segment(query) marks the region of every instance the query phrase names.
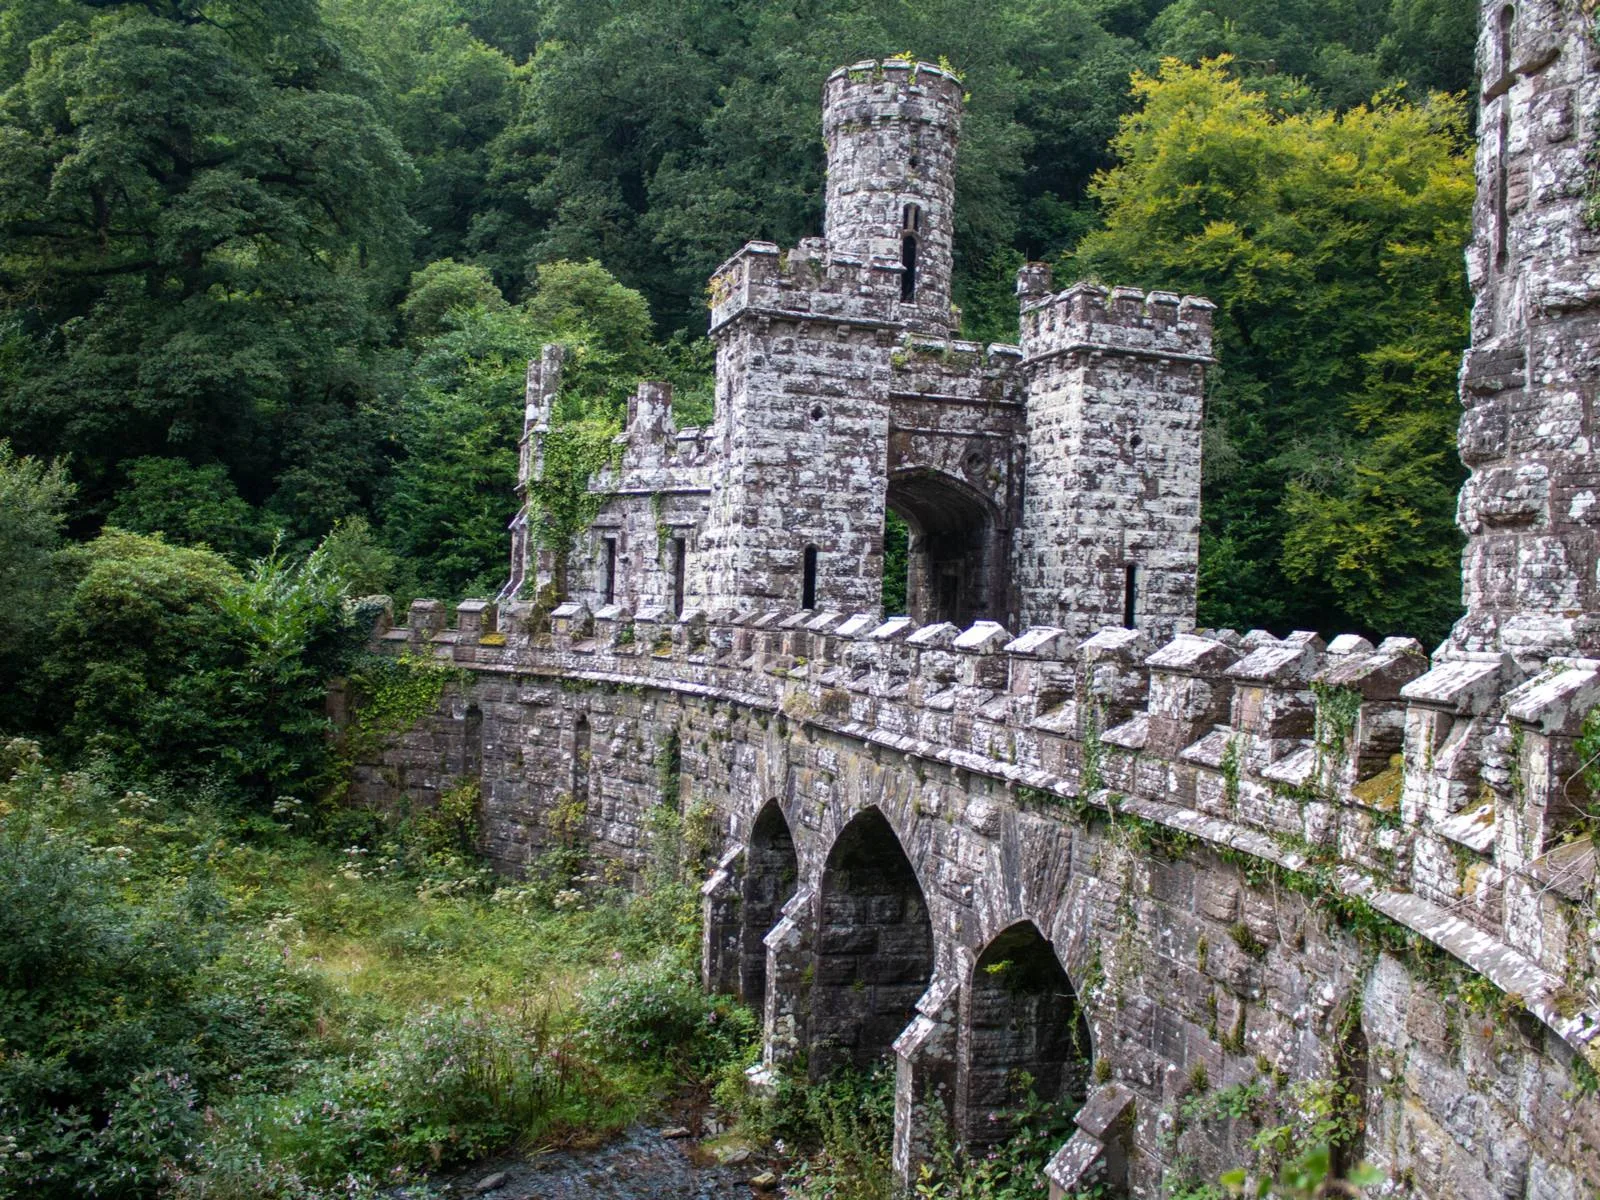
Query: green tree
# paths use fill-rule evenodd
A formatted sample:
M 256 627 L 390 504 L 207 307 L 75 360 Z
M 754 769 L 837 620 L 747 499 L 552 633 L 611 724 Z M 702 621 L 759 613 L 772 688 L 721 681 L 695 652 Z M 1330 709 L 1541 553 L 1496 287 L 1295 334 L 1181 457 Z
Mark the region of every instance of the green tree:
M 424 343 L 415 365 L 414 382 L 397 410 L 394 435 L 402 454 L 382 499 L 385 539 L 402 561 L 400 594 L 451 597 L 494 594 L 507 573 L 508 541 L 505 528 L 516 506 L 517 446 L 521 434 L 522 408 L 517 402 L 529 359 L 538 355 L 542 336 L 521 310 L 476 308 L 451 312 L 445 331 Z
M 223 607 L 225 595 L 242 584 L 236 569 L 214 551 L 168 545 L 158 538 L 112 530 L 69 552 L 68 563 L 77 581 L 58 618 L 45 670 L 56 686 L 56 702 L 64 707 L 62 727 L 68 746 L 87 756 L 109 756 L 135 778 L 146 778 L 176 763 L 190 769 L 214 757 L 218 749 L 215 723 L 204 716 L 217 699 L 196 665 L 229 662 L 237 650 Z
M 174 542 L 186 545 L 207 546 L 239 561 L 265 549 L 265 539 L 254 510 L 241 498 L 224 468 L 218 465 L 194 466 L 184 459 L 144 457 L 122 464 L 129 482 L 115 496 L 107 518 L 110 524 L 137 533 L 161 533 Z
M 419 343 L 412 386 L 398 414 L 395 437 L 403 452 L 383 502 L 386 536 L 404 563 L 403 593 L 442 596 L 493 595 L 507 574 L 506 524 L 514 505 L 523 410 L 519 403 L 527 364 L 546 343 L 559 342 L 568 349 L 554 431 L 547 446 L 547 477 L 534 496 L 557 523 L 574 521 L 587 500 L 587 473 L 607 457 L 626 397 L 642 374 L 676 376 L 690 393 L 707 363 L 679 341 L 664 348 L 652 344 L 650 311 L 643 298 L 592 262 L 542 264 L 536 273 L 537 290 L 519 306 L 485 305 L 452 308 L 443 316 L 443 331 Z
M 63 586 L 56 558 L 67 508 L 74 491 L 62 462 L 47 463 L 15 455 L 8 442 L 0 438 L 0 728 L 15 728 L 34 707 L 38 682 L 33 672 L 40 657 L 40 646 Z
M 404 208 L 413 170 L 310 0 L 273 0 L 245 7 L 219 2 L 166 5 L 85 2 L 55 7 L 56 24 L 31 43 L 27 69 L 0 97 L 0 304 L 16 314 L 27 337 L 25 368 L 0 398 L 0 420 L 21 446 L 70 451 L 88 503 L 102 506 L 126 457 L 180 455 L 197 464 L 222 463 L 253 503 L 275 497 L 284 523 L 301 535 L 332 522 L 369 486 L 376 434 L 357 432 L 375 399 L 386 317 L 373 301 L 395 276 L 414 227 Z M 354 440 L 367 451 L 357 463 L 340 449 Z
M 1450 0 L 1175 0 L 1150 23 L 1149 44 L 1159 52 L 1192 63 L 1226 54 L 1233 57 L 1235 72 L 1253 89 L 1269 92 L 1276 98 L 1347 109 L 1363 104 L 1376 92 L 1401 81 L 1409 83 L 1420 97 L 1430 90 L 1465 91 L 1471 86 L 1476 15 L 1471 6 Z
M 448 0 L 324 0 L 323 11 L 344 42 L 359 48 L 369 73 L 382 82 L 375 106 L 415 164 L 419 179 L 408 200 L 409 213 L 423 229 L 413 252 L 418 262 L 465 256 L 475 225 L 493 213 L 481 202 L 492 164 L 491 147 L 517 109 L 526 72 L 518 69 L 511 54 L 476 37 L 467 23 L 468 7 Z M 536 14 L 525 10 L 520 16 L 523 27 L 536 26 Z
M 1202 623 L 1410 633 L 1429 639 L 1443 637 L 1456 609 L 1459 581 L 1452 501 L 1462 473 L 1453 451 L 1455 366 L 1467 336 L 1463 247 L 1473 190 L 1462 102 L 1437 95 L 1418 105 L 1389 96 L 1342 114 L 1316 110 L 1284 114 L 1233 76 L 1225 60 L 1189 67 L 1170 59 L 1156 76 L 1135 77 L 1139 109 L 1125 118 L 1113 146 L 1120 162 L 1094 182 L 1106 226 L 1083 241 L 1070 267 L 1108 279 L 1206 294 L 1217 302 L 1218 367 L 1209 386 L 1201 598 Z
M 60 729 L 63 748 L 81 760 L 103 759 L 129 780 L 172 779 L 182 783 L 216 785 L 229 799 L 267 805 L 283 793 L 313 789 L 325 762 L 327 724 L 323 712 L 327 680 L 345 667 L 365 637 L 361 620 L 344 605 L 345 581 L 331 557 L 320 551 L 297 561 L 274 553 L 242 573 L 211 550 L 169 545 L 158 538 L 111 530 L 66 554 L 76 584 L 59 611 L 43 671 L 53 684 L 51 726 Z
M 486 268 L 445 258 L 430 263 L 412 275 L 408 293 L 399 310 L 409 336 L 417 340 L 435 337 L 446 331 L 446 318 L 455 311 L 479 308 L 491 311 L 507 308 L 504 298 Z

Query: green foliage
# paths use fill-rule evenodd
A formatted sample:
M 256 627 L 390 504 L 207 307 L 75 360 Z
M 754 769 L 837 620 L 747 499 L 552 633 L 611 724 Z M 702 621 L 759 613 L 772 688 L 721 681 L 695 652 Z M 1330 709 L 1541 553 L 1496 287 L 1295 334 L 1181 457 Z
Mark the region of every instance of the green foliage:
M 378 539 L 365 517 L 354 515 L 337 521 L 321 544 L 321 552 L 329 570 L 344 578 L 349 594 L 354 597 L 381 596 L 389 591 L 399 570 L 399 560 Z
M 157 799 L 139 792 L 120 793 L 97 775 L 57 777 L 26 743 L 7 746 L 0 790 L 0 1016 L 0 1119 L 12 1141 L 0 1168 L 0 1194 L 51 1197 L 89 1194 L 152 1195 L 160 1188 L 169 1166 L 200 1133 L 200 1106 L 242 1086 L 268 1086 L 279 1078 L 298 1041 L 309 1035 L 316 983 L 281 959 L 228 939 L 216 885 L 199 859 L 184 862 L 184 874 L 169 876 L 138 858 L 153 830 L 170 839 L 172 814 Z
M 1119 162 L 1094 182 L 1107 224 L 1082 242 L 1071 265 L 1079 273 L 1209 295 L 1215 300 L 1219 367 L 1209 387 L 1200 620 L 1207 624 L 1407 632 L 1432 641 L 1442 637 L 1458 610 L 1458 539 L 1452 519 L 1461 470 L 1450 449 L 1458 413 L 1454 381 L 1460 349 L 1467 339 L 1463 259 L 1473 184 L 1462 102 L 1436 94 L 1415 105 L 1391 94 L 1338 115 L 1306 105 L 1285 114 L 1269 97 L 1238 82 L 1225 59 L 1192 67 L 1168 60 L 1157 75 L 1134 78 L 1139 110 L 1125 118 L 1112 145 Z
M 650 342 L 651 312 L 642 294 L 619 283 L 597 260 L 580 261 L 559 261 L 541 264 L 534 273 L 531 293 L 522 305 L 533 325 L 549 332 L 550 340 L 571 341 L 586 348 L 577 366 L 588 367 L 583 358 L 598 351 L 604 352 L 607 371 L 619 377 L 622 395 L 631 389 L 631 380 L 646 370 L 654 353 Z
M 1009 1137 L 980 1156 L 958 1154 L 945 1137 L 936 1144 L 932 1162 L 922 1165 L 912 1189 L 918 1200 L 1018 1200 L 1049 1195 L 1050 1187 L 1043 1168 L 1075 1131 L 1072 1115 L 1082 1100 L 1052 1103 L 1039 1099 L 1029 1077 L 1024 1075 L 1015 1080 L 1017 1107 L 1002 1117 L 1009 1128 Z M 1096 1193 L 1080 1193 L 1072 1200 L 1096 1200 Z
M 1228 54 L 1237 59 L 1240 74 L 1249 85 L 1269 92 L 1277 102 L 1319 103 L 1342 108 L 1357 106 L 1399 78 L 1406 81 L 1420 94 L 1430 90 L 1461 92 L 1471 87 L 1472 62 L 1467 50 L 1475 36 L 1475 15 L 1468 6 L 1441 0 L 1179 0 L 1165 7 L 1150 27 L 1150 42 L 1161 53 L 1188 61 Z
M 637 900 L 553 913 L 515 885 L 496 887 L 459 849 L 471 832 L 476 788 L 449 788 L 438 809 L 371 830 L 372 844 L 335 855 L 261 816 L 242 820 L 189 791 L 128 791 L 104 768 L 60 776 L 31 743 L 0 744 L 0 1039 L 0 1195 L 251 1196 L 306 1200 L 333 1194 L 373 1197 L 432 1170 L 516 1145 L 607 1132 L 638 1118 L 666 1086 L 697 1075 L 720 1076 L 750 1061 L 754 1016 L 699 991 L 676 928 L 664 946 Z
M 416 338 L 415 379 L 397 416 L 395 436 L 404 453 L 383 498 L 387 540 L 404 562 L 403 593 L 448 596 L 495 594 L 506 573 L 505 522 L 514 502 L 523 409 L 511 399 L 521 394 L 527 362 L 548 342 L 560 342 L 568 350 L 553 427 L 545 437 L 543 477 L 531 488 L 535 535 L 563 559 L 575 536 L 587 527 L 603 499 L 587 490 L 590 476 L 616 459 L 617 418 L 639 374 L 658 365 L 685 383 L 693 401 L 697 366 L 681 345 L 661 351 L 650 343 L 650 316 L 641 295 L 622 286 L 596 263 L 548 263 L 538 271 L 539 291 L 516 307 L 480 301 L 491 287 L 481 269 L 434 263 L 414 281 L 412 303 L 427 302 L 424 330 L 437 320 L 438 331 Z
M 885 516 L 882 585 L 883 608 L 886 615 L 906 614 L 907 608 L 910 530 L 903 518 L 890 509 Z
M 434 712 L 449 685 L 461 683 L 464 673 L 429 656 L 414 657 L 405 654 L 397 658 L 375 654 L 362 656 L 346 677 L 354 711 L 344 733 L 344 756 L 350 763 L 376 756 L 388 739 L 401 734 Z
M 786 1174 L 786 1183 L 797 1200 L 891 1200 L 899 1193 L 890 1162 L 894 1113 L 894 1078 L 891 1070 L 880 1067 L 867 1074 L 843 1070 L 827 1080 L 807 1086 L 780 1086 L 777 1114 L 772 1118 L 774 1131 L 787 1141 L 816 1149 Z
M 0 438 L 0 681 L 10 680 L 10 686 L 0 686 L 0 729 L 12 726 L 26 716 L 37 701 L 39 648 L 49 627 L 51 613 L 63 589 L 57 554 L 66 508 L 74 492 L 63 464 L 14 455 L 9 442 Z
M 615 440 L 617 425 L 611 420 L 580 419 L 553 426 L 544 441 L 545 465 L 543 476 L 528 489 L 531 502 L 530 530 L 540 545 L 555 551 L 557 591 L 564 594 L 566 564 L 578 536 L 586 531 L 606 499 L 604 492 L 590 491 L 589 479 L 618 461 L 621 451 Z
M 143 457 L 122 464 L 128 483 L 119 490 L 106 518 L 111 525 L 136 533 L 161 535 L 171 543 L 211 548 L 234 561 L 242 561 L 264 550 L 268 539 L 259 524 L 256 512 L 240 497 L 225 469 L 215 464 L 197 467 L 179 458 Z
M 444 258 L 431 263 L 412 274 L 406 299 L 399 305 L 399 313 L 412 339 L 435 338 L 448 329 L 447 319 L 453 314 L 478 309 L 497 311 L 508 307 L 490 272 L 478 265 L 458 263 L 452 258 Z
M 59 612 L 43 671 L 54 687 L 65 747 L 82 756 L 110 758 L 129 778 L 150 780 L 163 775 L 194 784 L 206 780 L 238 798 L 266 805 L 283 793 L 314 788 L 326 763 L 325 686 L 353 655 L 367 632 L 344 602 L 344 580 L 320 551 L 294 562 L 274 552 L 242 575 L 212 551 L 168 545 L 158 539 L 111 530 L 68 556 L 77 583 Z
M 1580 764 L 1577 774 L 1582 786 L 1585 799 L 1583 824 L 1592 837 L 1600 828 L 1600 708 L 1595 708 L 1586 713 L 1582 723 L 1580 735 L 1574 746 L 1574 752 Z
M 759 1032 L 756 1015 L 726 998 L 706 995 L 695 971 L 686 965 L 680 955 L 667 951 L 646 962 L 603 977 L 579 997 L 577 1013 L 581 1035 L 597 1054 L 635 1065 L 654 1064 L 701 1079 L 713 1074 L 727 1061 L 743 1062 Z
M 370 414 L 382 375 L 384 319 L 376 307 L 416 228 L 405 208 L 413 169 L 365 94 L 370 88 L 308 0 L 273 0 L 241 10 L 220 0 L 167 7 L 83 2 L 54 5 L 0 96 L 0 305 L 21 319 L 23 366 L 0 396 L 0 422 L 21 444 L 69 451 L 89 505 L 104 505 L 130 457 L 179 455 L 198 465 L 221 463 L 249 499 L 268 504 L 296 537 L 310 536 L 356 506 L 377 465 Z
M 1315 701 L 1315 741 L 1319 756 L 1325 759 L 1336 759 L 1343 755 L 1354 732 L 1362 701 L 1361 694 L 1353 689 L 1313 682 L 1312 689 Z
M 1275 1176 L 1252 1178 L 1247 1172 L 1237 1169 L 1225 1173 L 1221 1179 L 1231 1194 L 1239 1196 L 1271 1197 L 1275 1200 L 1315 1200 L 1319 1197 L 1361 1195 L 1364 1188 L 1383 1183 L 1383 1175 L 1370 1167 L 1361 1166 L 1353 1169 L 1348 1178 L 1341 1180 L 1333 1173 L 1331 1152 L 1326 1145 L 1311 1147 L 1281 1167 Z

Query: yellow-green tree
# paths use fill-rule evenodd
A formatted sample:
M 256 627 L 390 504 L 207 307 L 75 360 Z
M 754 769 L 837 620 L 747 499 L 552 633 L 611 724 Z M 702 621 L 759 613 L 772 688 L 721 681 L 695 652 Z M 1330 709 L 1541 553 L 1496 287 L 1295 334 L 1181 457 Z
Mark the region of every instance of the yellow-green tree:
M 1454 449 L 1456 368 L 1468 335 L 1464 262 L 1473 183 L 1463 101 L 1437 94 L 1415 103 L 1395 91 L 1343 113 L 1283 110 L 1235 78 L 1225 58 L 1190 66 L 1166 59 L 1158 74 L 1135 76 L 1136 110 L 1124 119 L 1113 145 L 1118 165 L 1098 175 L 1092 189 L 1105 208 L 1106 226 L 1081 242 L 1071 268 L 1112 281 L 1207 294 L 1218 304 L 1218 355 L 1208 394 L 1201 593 L 1202 623 L 1410 633 L 1429 640 L 1442 637 L 1457 612 L 1459 539 L 1453 524 L 1454 496 L 1462 475 Z

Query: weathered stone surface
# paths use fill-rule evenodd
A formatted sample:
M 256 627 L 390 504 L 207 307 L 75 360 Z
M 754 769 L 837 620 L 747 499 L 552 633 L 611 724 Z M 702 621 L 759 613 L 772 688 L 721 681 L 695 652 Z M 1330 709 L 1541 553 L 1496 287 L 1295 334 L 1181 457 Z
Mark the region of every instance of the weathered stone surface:
M 973 1147 L 1000 1136 L 1008 1078 L 1030 1063 L 1051 1094 L 1098 1086 L 1048 1173 L 1056 1190 L 1098 1181 L 1153 1199 L 1185 1172 L 1208 1176 L 1247 1157 L 1248 1121 L 1182 1118 L 1197 1078 L 1230 1087 L 1277 1073 L 1365 1094 L 1364 1154 L 1413 1196 L 1568 1200 L 1600 1190 L 1600 1106 L 1581 1093 L 1579 1059 L 1600 1068 L 1600 929 L 1576 738 L 1600 691 L 1600 519 L 1589 423 L 1600 365 L 1600 244 L 1580 219 L 1600 100 L 1583 5 L 1533 0 L 1516 9 L 1486 4 L 1473 345 L 1462 367 L 1466 616 L 1429 668 L 1414 641 L 1192 633 L 1201 385 L 1211 346 L 1206 302 L 1082 285 L 1058 293 L 1041 265 L 1019 271 L 1020 347 L 982 347 L 949 337 L 949 212 L 960 87 L 937 67 L 862 63 L 829 78 L 824 119 L 830 154 L 827 235 L 788 252 L 751 242 L 712 281 L 719 417 L 710 431 L 674 431 L 664 387 L 644 384 L 631 402 L 621 466 L 592 485 L 610 498 L 570 566 L 571 598 L 535 624 L 524 601 L 556 568 L 518 517 L 503 605 L 463 604 L 452 631 L 438 602 L 417 601 L 406 624 L 374 633 L 380 650 L 432 654 L 466 669 L 434 714 L 356 767 L 351 794 L 368 804 L 428 803 L 463 778 L 481 785 L 483 850 L 506 873 L 528 872 L 562 838 L 624 874 L 646 865 L 651 811 L 663 802 L 707 812 L 704 978 L 762 1008 L 767 1086 L 776 1063 L 896 1060 L 895 1167 L 908 1174 L 944 1120 Z M 883 621 L 878 587 L 887 506 L 913 524 L 912 613 Z M 524 479 L 536 477 L 561 363 L 554 349 L 529 368 Z M 681 764 L 667 795 L 659 762 Z
M 1525 668 L 1553 653 L 1600 653 L 1600 625 L 1588 616 L 1600 607 L 1594 570 L 1600 543 L 1593 512 L 1600 487 L 1595 466 L 1592 393 L 1600 358 L 1600 256 L 1584 219 L 1600 89 L 1588 16 L 1580 6 L 1544 0 L 1514 6 L 1483 0 L 1478 59 L 1484 85 L 1479 115 L 1478 190 L 1468 276 L 1474 293 L 1473 344 L 1462 366 L 1461 454 L 1473 473 L 1462 493 L 1458 521 L 1471 540 L 1464 559 L 1464 598 L 1469 611 L 1451 639 L 1458 650 L 1510 651 Z
M 880 610 L 885 516 L 892 509 L 911 526 L 907 608 L 920 624 L 991 622 L 999 629 L 1050 623 L 1078 640 L 1113 622 L 1139 626 L 1159 641 L 1193 626 L 1198 548 L 1201 395 L 1211 352 L 1211 304 L 1198 298 L 1081 285 L 1053 295 L 1048 268 L 1032 263 L 1021 272 L 1019 346 L 986 346 L 953 338 L 950 281 L 956 141 L 963 101 L 960 81 L 938 67 L 888 60 L 835 71 L 825 86 L 822 122 L 828 157 L 825 234 L 788 251 L 753 241 L 721 267 L 711 282 L 711 332 L 717 347 L 717 417 L 707 430 L 676 430 L 667 385 L 643 382 L 630 402 L 619 464 L 590 481 L 603 500 L 591 528 L 566 555 L 564 587 L 594 612 L 617 602 L 631 609 L 762 611 L 779 606 L 874 613 Z M 530 368 L 522 460 L 523 487 L 539 475 L 563 358 L 554 348 Z M 513 523 L 513 574 L 500 599 L 523 607 L 556 579 L 557 555 L 534 544 L 526 506 Z

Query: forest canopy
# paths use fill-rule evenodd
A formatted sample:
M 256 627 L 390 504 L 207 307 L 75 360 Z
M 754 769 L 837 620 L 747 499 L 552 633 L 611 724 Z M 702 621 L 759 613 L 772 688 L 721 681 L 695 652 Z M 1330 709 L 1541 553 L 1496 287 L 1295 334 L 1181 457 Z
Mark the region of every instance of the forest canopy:
M 567 416 L 603 430 L 637 375 L 671 378 L 695 420 L 707 413 L 704 283 L 715 264 L 751 237 L 789 244 L 821 226 L 820 88 L 836 64 L 907 51 L 960 69 L 970 92 L 958 167 L 956 292 L 967 337 L 1013 339 L 1015 266 L 1039 258 L 1114 282 L 1202 291 L 1220 304 L 1221 358 L 1209 395 L 1201 623 L 1442 636 L 1456 610 L 1452 361 L 1466 339 L 1461 259 L 1471 182 L 1464 94 L 1472 78 L 1473 13 L 1455 0 L 999 0 L 974 21 L 970 4 L 876 0 L 617 0 L 14 0 L 0 16 L 0 433 L 41 472 L 61 463 L 66 535 L 84 540 L 108 525 L 218 552 L 239 568 L 275 543 L 303 554 L 336 527 L 365 540 L 369 582 L 400 595 L 492 593 L 503 577 L 523 364 L 548 339 L 572 350 Z

